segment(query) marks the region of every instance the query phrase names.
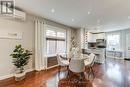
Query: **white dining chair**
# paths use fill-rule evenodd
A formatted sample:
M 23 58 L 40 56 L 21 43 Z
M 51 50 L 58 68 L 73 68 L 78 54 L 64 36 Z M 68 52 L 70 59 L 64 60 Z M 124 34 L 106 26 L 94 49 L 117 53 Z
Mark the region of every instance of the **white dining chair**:
M 84 72 L 85 68 L 84 60 L 82 59 L 71 59 L 69 67 L 69 69 L 73 72 L 77 73 Z
M 67 54 L 57 54 L 57 57 L 58 67 L 59 65 L 58 70 L 58 71 L 60 75 L 61 68 L 67 67 L 67 69 L 68 71 L 69 61 L 66 57 L 68 56 L 62 56 Z
M 74 74 L 75 73 L 80 75 L 80 80 L 85 79 L 85 75 L 84 74 L 85 68 L 84 59 L 82 59 L 72 58 L 70 62 L 69 68 L 69 72 L 70 71 Z M 69 75 L 70 75 L 70 74 L 69 73 Z
M 88 58 L 84 60 L 85 66 L 85 67 L 89 69 L 89 74 L 92 73 L 94 77 L 93 67 L 95 60 L 96 56 L 95 58 L 95 54 L 91 53 Z
M 90 55 L 84 54 L 83 58 L 84 57 L 89 57 L 84 60 L 85 66 L 91 65 L 93 61 L 95 58 L 95 54 L 91 53 Z

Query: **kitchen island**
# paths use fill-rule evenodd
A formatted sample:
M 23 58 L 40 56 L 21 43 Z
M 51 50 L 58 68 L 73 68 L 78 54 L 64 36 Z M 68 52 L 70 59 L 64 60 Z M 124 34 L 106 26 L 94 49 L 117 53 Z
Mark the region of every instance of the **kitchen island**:
M 101 63 L 101 64 L 105 62 L 105 49 L 101 48 L 97 48 L 95 49 L 86 49 L 85 48 L 84 53 L 94 53 L 96 56 L 95 62 L 100 63 Z

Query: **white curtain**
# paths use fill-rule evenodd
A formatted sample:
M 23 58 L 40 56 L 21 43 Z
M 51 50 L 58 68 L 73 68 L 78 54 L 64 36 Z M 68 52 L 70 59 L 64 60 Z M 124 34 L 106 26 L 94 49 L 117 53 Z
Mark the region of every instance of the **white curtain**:
M 35 70 L 40 71 L 46 69 L 47 64 L 46 63 L 47 58 L 46 57 L 46 37 L 45 32 L 46 30 L 44 25 L 45 25 L 43 21 L 35 20 Z

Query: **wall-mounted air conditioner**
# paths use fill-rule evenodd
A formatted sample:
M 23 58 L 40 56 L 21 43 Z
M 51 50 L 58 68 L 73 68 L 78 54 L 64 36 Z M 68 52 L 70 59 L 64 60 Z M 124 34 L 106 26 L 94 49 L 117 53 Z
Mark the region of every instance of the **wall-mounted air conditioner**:
M 18 10 L 14 8 L 13 11 L 14 12 L 9 14 L 7 13 L 3 13 L 5 14 L 1 13 L 0 17 L 2 17 L 6 19 L 16 20 L 25 21 L 26 19 L 26 13 L 22 11 Z M 7 10 L 9 10 L 13 9 L 11 8 L 9 9 Z M 6 8 L 6 7 L 5 6 L 5 8 Z

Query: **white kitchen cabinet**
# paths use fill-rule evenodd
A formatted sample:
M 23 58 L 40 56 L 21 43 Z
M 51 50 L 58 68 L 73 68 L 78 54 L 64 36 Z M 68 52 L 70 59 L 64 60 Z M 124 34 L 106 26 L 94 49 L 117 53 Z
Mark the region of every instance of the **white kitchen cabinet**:
M 88 33 L 88 42 L 96 42 L 96 39 L 105 39 L 105 33 L 94 34 L 89 32 Z
M 96 36 L 93 34 L 89 32 L 88 33 L 88 42 L 96 42 Z
M 99 33 L 101 34 L 96 34 L 96 39 L 105 39 L 105 33 Z

